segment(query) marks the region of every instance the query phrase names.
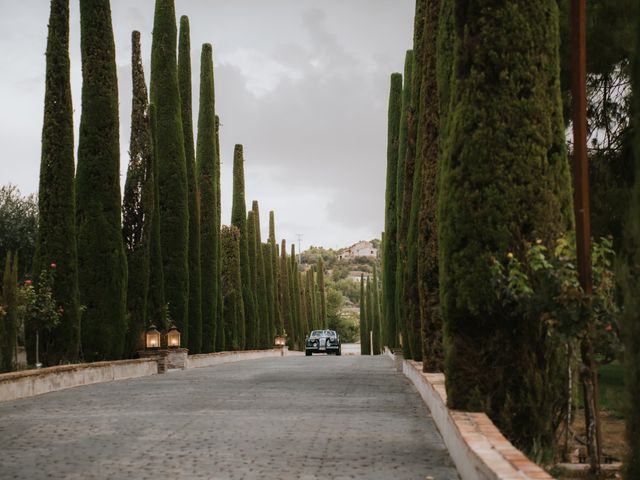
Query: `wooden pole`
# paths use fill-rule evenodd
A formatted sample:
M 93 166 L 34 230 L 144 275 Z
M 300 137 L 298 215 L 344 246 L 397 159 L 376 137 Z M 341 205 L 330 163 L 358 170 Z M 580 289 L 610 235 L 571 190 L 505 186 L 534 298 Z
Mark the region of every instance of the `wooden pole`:
M 592 295 L 592 276 L 591 261 L 589 193 L 587 142 L 586 41 L 586 0 L 572 0 L 572 34 L 573 38 L 572 85 L 573 159 L 574 200 L 576 227 L 576 246 L 579 280 L 585 294 Z M 601 439 L 598 390 L 597 366 L 592 343 L 593 333 L 590 325 L 581 347 L 583 363 L 588 367 L 587 377 L 583 383 L 585 391 L 585 409 L 587 424 L 587 435 L 592 471 L 599 471 L 601 455 Z M 590 406 L 594 412 L 588 412 Z

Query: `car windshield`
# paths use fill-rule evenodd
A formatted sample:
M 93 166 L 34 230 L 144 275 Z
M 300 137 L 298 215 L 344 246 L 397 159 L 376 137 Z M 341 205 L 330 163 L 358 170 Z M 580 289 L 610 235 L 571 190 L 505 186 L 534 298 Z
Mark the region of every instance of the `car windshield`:
M 335 331 L 327 330 L 315 330 L 311 332 L 310 336 L 314 337 L 325 336 L 332 336 L 332 337 L 336 336 L 336 332 Z

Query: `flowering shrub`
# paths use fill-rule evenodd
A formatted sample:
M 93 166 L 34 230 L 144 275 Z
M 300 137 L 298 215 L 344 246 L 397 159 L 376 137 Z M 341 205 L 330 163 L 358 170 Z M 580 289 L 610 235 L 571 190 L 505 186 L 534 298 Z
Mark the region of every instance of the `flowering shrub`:
M 611 238 L 604 238 L 592 243 L 592 253 L 593 294 L 586 295 L 579 283 L 574 242 L 563 237 L 558 240 L 554 250 L 550 251 L 539 241 L 525 245 L 523 256 L 520 260 L 511 252 L 507 253 L 505 260 L 494 259 L 491 268 L 494 291 L 501 306 L 519 313 L 536 317 L 547 324 L 549 334 L 564 342 L 574 339 L 582 339 L 587 333 L 589 325 L 593 325 L 595 333 L 594 346 L 603 364 L 613 360 L 621 348 L 617 319 L 619 312 L 615 297 L 615 278 L 613 270 L 614 253 Z
M 56 264 L 52 263 L 49 268 L 45 269 L 41 272 L 38 280 L 34 286 L 32 280 L 26 280 L 21 289 L 21 296 L 24 307 L 24 321 L 39 330 L 50 330 L 60 323 L 60 318 L 64 312 L 62 307 L 57 304 L 52 291 L 55 273 Z

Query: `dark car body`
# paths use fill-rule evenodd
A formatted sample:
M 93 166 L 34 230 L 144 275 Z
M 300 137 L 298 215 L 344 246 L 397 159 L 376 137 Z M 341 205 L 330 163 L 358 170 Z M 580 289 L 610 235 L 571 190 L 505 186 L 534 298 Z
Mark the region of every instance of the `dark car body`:
M 323 353 L 341 355 L 341 344 L 340 339 L 336 332 L 332 330 L 313 330 L 305 340 L 305 353 L 308 357 L 314 353 Z

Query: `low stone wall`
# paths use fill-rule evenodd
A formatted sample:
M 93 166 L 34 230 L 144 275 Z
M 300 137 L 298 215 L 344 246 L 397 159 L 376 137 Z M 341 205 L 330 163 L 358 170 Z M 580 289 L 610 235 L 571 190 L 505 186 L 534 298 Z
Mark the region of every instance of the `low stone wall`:
M 269 357 L 278 357 L 292 354 L 285 348 L 283 349 L 259 350 L 228 352 L 221 352 L 206 354 L 200 354 L 192 355 L 187 358 L 186 368 L 194 368 L 207 367 L 227 363 Z
M 484 413 L 465 412 L 449 410 L 446 405 L 447 400 L 444 374 L 435 374 L 423 373 L 421 363 L 403 359 L 402 371 L 413 383 L 429 409 L 460 475 L 463 480 L 507 480 L 518 479 L 553 480 L 549 474 L 530 460 L 510 443 Z M 395 362 L 395 355 L 385 347 L 385 354 Z
M 15 372 L 0 375 L 0 401 L 14 400 L 64 389 L 84 385 L 140 377 L 157 374 L 157 364 L 155 360 L 147 359 L 117 361 L 67 365 Z

